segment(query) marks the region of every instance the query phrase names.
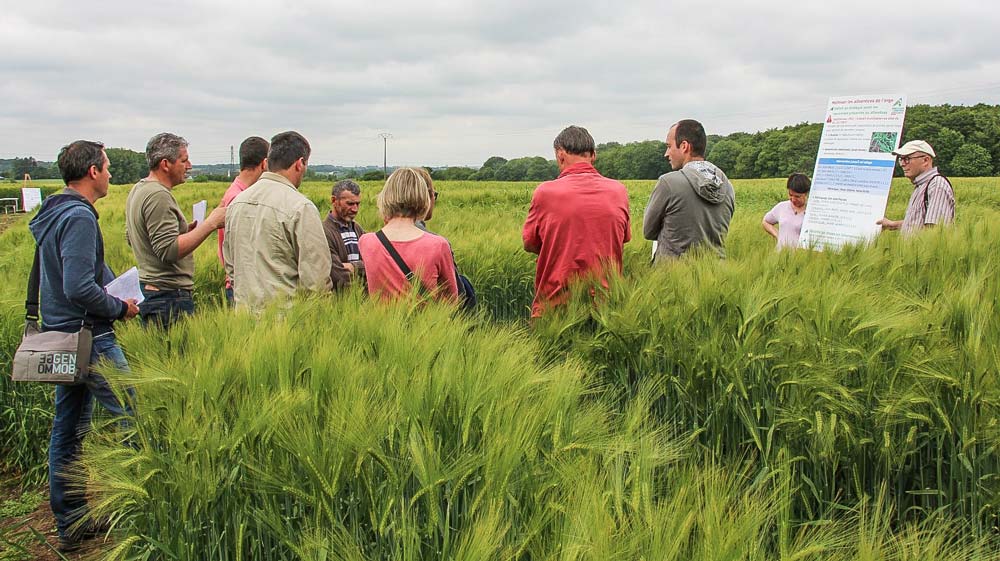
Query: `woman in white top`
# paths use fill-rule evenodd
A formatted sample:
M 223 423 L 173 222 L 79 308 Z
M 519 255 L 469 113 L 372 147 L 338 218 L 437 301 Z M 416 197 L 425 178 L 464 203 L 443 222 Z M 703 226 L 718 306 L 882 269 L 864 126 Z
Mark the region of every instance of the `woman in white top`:
M 810 180 L 805 174 L 793 173 L 787 181 L 788 200 L 778 203 L 763 217 L 762 226 L 767 233 L 777 240 L 777 250 L 788 247 L 795 248 L 799 246 L 799 238 L 811 184 Z

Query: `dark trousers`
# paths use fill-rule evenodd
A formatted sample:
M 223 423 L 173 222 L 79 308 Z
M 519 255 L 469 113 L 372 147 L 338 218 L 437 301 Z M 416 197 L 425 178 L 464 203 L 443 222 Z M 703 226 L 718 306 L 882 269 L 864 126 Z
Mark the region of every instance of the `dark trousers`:
M 142 292 L 145 299 L 139 306 L 139 315 L 144 326 L 156 325 L 168 330 L 181 316 L 193 314 L 195 309 L 191 290 L 166 290 L 152 291 L 143 287 Z
M 123 424 L 126 428 L 133 413 L 131 403 L 122 403 L 112 391 L 105 378 L 92 371 L 81 384 L 75 385 L 56 385 L 55 390 L 55 411 L 49 449 L 49 472 L 50 504 L 60 536 L 66 537 L 70 526 L 87 512 L 85 491 L 80 485 L 71 483 L 66 471 L 78 461 L 84 436 L 89 432 L 95 399 L 114 416 L 123 418 Z M 121 370 L 127 371 L 129 367 L 121 348 L 117 344 L 114 333 L 94 338 L 91 356 L 92 365 L 102 360 Z M 130 387 L 127 391 L 130 402 L 135 394 Z

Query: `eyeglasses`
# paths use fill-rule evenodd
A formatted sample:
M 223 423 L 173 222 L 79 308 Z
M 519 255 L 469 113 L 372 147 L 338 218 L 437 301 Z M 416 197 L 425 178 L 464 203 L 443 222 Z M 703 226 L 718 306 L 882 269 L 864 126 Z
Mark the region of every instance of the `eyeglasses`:
M 900 164 L 905 164 L 903 165 L 909 164 L 911 160 L 915 158 L 919 158 L 928 157 L 928 155 L 924 154 L 918 154 L 920 155 L 899 156 L 899 160 Z
M 434 191 L 432 191 L 431 195 L 433 200 L 436 201 L 438 198 L 438 192 Z

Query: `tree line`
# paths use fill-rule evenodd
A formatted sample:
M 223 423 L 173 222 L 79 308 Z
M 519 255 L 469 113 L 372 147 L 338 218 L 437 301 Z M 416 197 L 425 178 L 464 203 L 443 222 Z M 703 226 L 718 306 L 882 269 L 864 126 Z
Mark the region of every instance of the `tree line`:
M 908 108 L 901 143 L 916 139 L 927 140 L 937 152 L 936 164 L 944 175 L 978 177 L 1000 175 L 1000 105 L 979 104 L 974 106 L 930 105 L 916 105 Z M 729 177 L 742 179 L 785 177 L 796 172 L 812 175 L 823 127 L 822 123 L 803 123 L 754 133 L 737 132 L 725 136 L 709 135 L 706 155 L 708 160 L 722 168 Z M 670 169 L 664 155 L 667 146 L 663 140 L 648 140 L 623 144 L 615 142 L 598 145 L 595 166 L 603 175 L 617 179 L 655 179 Z M 546 167 L 543 158 L 521 158 L 509 160 L 496 156 L 488 159 L 479 170 L 455 167 L 433 170 L 434 179 L 495 180 L 547 180 L 558 176 L 558 170 L 551 160 Z
M 927 140 L 937 152 L 936 163 L 943 174 L 951 176 L 1000 176 L 1000 105 L 945 106 L 917 105 L 908 108 L 901 143 L 915 139 Z M 725 171 L 730 178 L 759 178 L 784 177 L 796 172 L 812 174 L 822 131 L 822 123 L 803 123 L 754 133 L 737 132 L 725 136 L 708 135 L 707 158 Z M 617 179 L 655 179 L 670 170 L 664 155 L 666 147 L 663 139 L 624 143 L 612 142 L 598 145 L 595 166 L 602 175 Z M 508 159 L 493 155 L 479 167 L 451 167 L 431 169 L 432 177 L 437 180 L 509 181 L 543 181 L 557 178 L 559 171 L 555 162 L 539 156 Z M 110 161 L 113 184 L 132 184 L 149 173 L 143 153 L 123 148 L 110 148 L 106 150 Z M 60 177 L 55 164 L 40 162 L 31 157 L 0 160 L 0 174 L 17 182 L 26 172 L 36 179 Z M 382 170 L 359 173 L 351 171 L 336 174 L 336 178 L 353 177 L 366 180 L 384 179 Z M 194 177 L 202 181 L 228 179 L 214 174 Z M 313 172 L 307 179 L 324 179 L 331 175 Z

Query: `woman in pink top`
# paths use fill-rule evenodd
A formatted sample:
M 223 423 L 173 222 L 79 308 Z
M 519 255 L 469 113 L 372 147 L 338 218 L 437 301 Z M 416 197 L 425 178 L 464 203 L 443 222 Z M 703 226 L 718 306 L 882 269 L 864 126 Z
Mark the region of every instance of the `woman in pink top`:
M 402 259 L 407 267 L 419 281 L 425 291 L 437 299 L 453 301 L 457 299 L 458 291 L 453 258 L 449 242 L 443 237 L 423 231 L 415 226 L 415 221 L 424 218 L 431 206 L 429 189 L 419 173 L 411 168 L 398 168 L 389 178 L 377 198 L 377 207 L 386 225 L 380 231 Z M 375 233 L 368 233 L 361 236 L 359 243 L 361 258 L 365 265 L 365 273 L 369 293 L 389 299 L 408 294 L 412 288 L 411 282 Z
M 811 184 L 810 180 L 805 174 L 795 173 L 789 177 L 787 182 L 788 200 L 777 204 L 763 218 L 762 227 L 767 233 L 777 240 L 777 249 L 799 247 L 799 238 Z

